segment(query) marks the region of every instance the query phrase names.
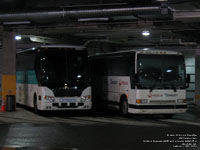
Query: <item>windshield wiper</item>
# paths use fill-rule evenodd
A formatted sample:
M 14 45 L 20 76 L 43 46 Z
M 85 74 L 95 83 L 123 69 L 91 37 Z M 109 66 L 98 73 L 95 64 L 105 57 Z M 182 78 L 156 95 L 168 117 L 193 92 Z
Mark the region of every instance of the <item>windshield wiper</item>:
M 150 88 L 150 92 L 154 91 L 152 90 L 157 86 L 157 82 L 156 84 L 157 81 L 154 81 L 154 83 Z M 155 80 L 157 80 L 161 81 L 162 79 L 163 78 L 159 77 Z
M 151 93 L 156 86 L 156 84 L 154 84 L 150 87 L 150 91 Z

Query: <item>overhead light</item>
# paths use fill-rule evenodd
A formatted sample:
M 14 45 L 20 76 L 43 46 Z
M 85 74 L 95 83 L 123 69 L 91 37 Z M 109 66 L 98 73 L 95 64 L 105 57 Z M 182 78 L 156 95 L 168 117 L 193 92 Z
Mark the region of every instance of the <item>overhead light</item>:
M 149 50 L 149 48 L 145 48 L 142 50 L 146 50 L 145 51 Z
M 16 35 L 15 38 L 15 40 L 21 40 L 23 38 L 19 35 Z
M 167 70 L 165 71 L 169 73 L 173 71 L 169 69 L 170 70 Z
M 83 77 L 79 74 L 78 76 L 77 74 L 77 78 L 80 78 Z
M 79 22 L 83 22 L 92 21 L 108 21 L 110 19 L 108 18 L 82 18 L 78 19 Z
M 142 34 L 144 36 L 149 36 L 150 34 L 150 32 L 148 31 L 143 31 Z

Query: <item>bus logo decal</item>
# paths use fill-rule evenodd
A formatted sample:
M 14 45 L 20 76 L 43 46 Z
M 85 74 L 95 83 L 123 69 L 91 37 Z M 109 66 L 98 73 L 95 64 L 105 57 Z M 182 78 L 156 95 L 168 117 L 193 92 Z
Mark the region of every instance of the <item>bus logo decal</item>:
M 171 94 L 165 93 L 165 96 L 168 97 L 177 97 L 179 95 L 177 94 Z
M 126 81 L 120 81 L 119 84 L 119 86 L 124 85 L 128 85 L 128 82 Z
M 148 96 L 149 98 L 154 97 L 163 97 L 163 94 L 155 94 L 149 93 Z
M 148 97 L 151 98 L 152 96 L 151 92 L 150 94 L 149 92 Z
M 110 84 L 117 84 L 117 81 L 115 80 L 110 79 Z

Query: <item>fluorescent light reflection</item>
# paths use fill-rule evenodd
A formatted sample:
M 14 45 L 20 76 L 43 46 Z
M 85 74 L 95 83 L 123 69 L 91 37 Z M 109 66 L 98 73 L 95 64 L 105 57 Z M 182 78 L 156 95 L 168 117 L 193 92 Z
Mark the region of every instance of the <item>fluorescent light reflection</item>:
M 143 31 L 142 34 L 144 36 L 149 36 L 150 34 L 150 32 L 148 31 Z
M 19 35 L 16 35 L 15 38 L 15 40 L 21 40 L 23 38 Z

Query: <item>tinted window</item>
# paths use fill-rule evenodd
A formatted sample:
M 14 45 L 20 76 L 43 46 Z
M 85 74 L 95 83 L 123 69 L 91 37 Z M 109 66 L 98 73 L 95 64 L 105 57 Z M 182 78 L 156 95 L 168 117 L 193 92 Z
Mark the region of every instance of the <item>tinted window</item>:
M 169 88 L 174 87 L 179 88 L 184 87 L 185 79 L 185 70 L 184 57 L 181 55 L 145 55 L 139 54 L 138 57 L 138 73 L 141 87 L 146 88 L 156 87 L 161 88 Z
M 88 67 L 87 51 L 83 50 L 83 51 L 70 50 L 64 49 L 59 49 L 54 48 L 46 50 L 42 49 L 38 55 L 37 60 L 37 75 L 42 85 L 46 85 L 46 86 L 50 87 L 50 85 L 54 86 L 55 85 L 59 86 L 63 86 L 66 84 L 69 86 L 75 86 L 79 84 L 85 83 L 86 84 L 88 80 L 89 76 Z

